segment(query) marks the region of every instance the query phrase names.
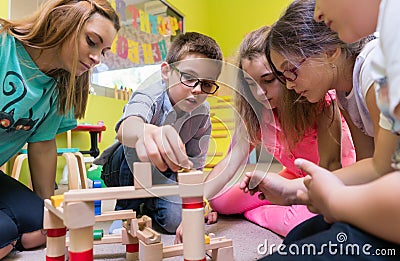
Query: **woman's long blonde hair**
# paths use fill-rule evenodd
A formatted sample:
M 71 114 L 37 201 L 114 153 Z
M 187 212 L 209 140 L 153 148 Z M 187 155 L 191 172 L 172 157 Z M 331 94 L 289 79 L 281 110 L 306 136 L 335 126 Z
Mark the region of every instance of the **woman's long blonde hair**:
M 58 92 L 58 110 L 60 115 L 64 115 L 73 109 L 75 118 L 80 118 L 84 117 L 89 92 L 90 72 L 88 71 L 84 73 L 80 76 L 76 76 L 76 69 L 78 62 L 78 37 L 84 25 L 93 15 L 97 13 L 105 17 L 111 21 L 117 31 L 120 29 L 119 17 L 115 11 L 107 0 L 54 0 L 47 1 L 32 15 L 28 17 L 13 21 L 4 19 L 0 19 L 0 33 L 6 32 L 14 37 L 25 45 L 42 50 L 62 46 L 70 37 L 74 37 L 75 41 L 75 48 L 71 51 L 73 55 L 73 66 L 71 72 L 61 69 L 54 70 L 45 73 L 56 80 L 56 88 Z

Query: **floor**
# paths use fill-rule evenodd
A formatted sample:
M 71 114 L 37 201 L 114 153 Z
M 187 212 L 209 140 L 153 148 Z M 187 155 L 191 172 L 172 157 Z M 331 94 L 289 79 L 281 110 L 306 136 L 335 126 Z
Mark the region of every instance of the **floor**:
M 224 236 L 232 240 L 234 248 L 234 252 L 235 260 L 240 261 L 246 261 L 255 260 L 267 254 L 267 247 L 273 244 L 277 245 L 282 242 L 282 238 L 274 233 L 268 230 L 258 226 L 246 220 L 240 215 L 222 216 L 220 215 L 217 223 L 210 225 L 206 225 L 206 233 L 213 233 L 217 237 Z M 125 247 L 120 244 L 112 244 L 108 245 L 94 245 L 94 260 L 110 260 L 114 261 L 125 260 Z M 19 252 L 13 252 L 3 260 L 7 261 L 22 260 L 45 260 L 45 247 L 31 251 Z M 168 235 L 162 234 L 162 241 L 164 245 L 172 245 L 175 237 L 174 235 Z M 116 201 L 102 201 L 102 210 L 112 210 Z M 97 223 L 95 229 L 103 229 L 104 233 L 108 233 L 108 229 L 111 222 Z M 173 258 L 163 259 L 168 261 L 183 260 L 182 256 Z M 280 166 L 272 164 L 270 171 L 276 171 L 280 169 Z M 59 193 L 65 190 L 64 185 L 60 185 Z M 208 256 L 207 260 L 211 260 Z

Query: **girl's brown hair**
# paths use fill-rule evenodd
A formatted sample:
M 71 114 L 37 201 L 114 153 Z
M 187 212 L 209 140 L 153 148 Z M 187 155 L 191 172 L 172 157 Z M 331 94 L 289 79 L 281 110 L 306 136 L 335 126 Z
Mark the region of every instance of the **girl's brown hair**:
M 85 111 L 89 92 L 90 72 L 86 72 L 80 76 L 76 76 L 76 67 L 78 63 L 78 37 L 84 25 L 93 15 L 97 13 L 105 17 L 111 21 L 117 31 L 120 29 L 119 17 L 115 11 L 107 0 L 54 0 L 47 1 L 31 16 L 15 21 L 0 19 L 0 33 L 6 32 L 14 37 L 25 45 L 43 50 L 63 45 L 70 37 L 74 37 L 75 41 L 75 49 L 70 51 L 73 53 L 73 68 L 71 73 L 61 69 L 45 72 L 56 80 L 56 88 L 58 92 L 58 111 L 62 116 L 73 109 L 75 118 L 83 118 Z
M 244 119 L 244 123 L 248 133 L 250 142 L 255 145 L 261 142 L 260 127 L 260 123 L 262 119 L 262 113 L 265 109 L 263 105 L 258 102 L 254 97 L 249 87 L 244 79 L 244 74 L 242 66 L 242 60 L 246 59 L 250 60 L 265 55 L 265 51 L 267 47 L 266 39 L 271 28 L 267 26 L 262 27 L 249 33 L 243 40 L 239 48 L 238 67 L 240 68 L 238 90 L 236 93 L 235 104 L 241 119 Z M 288 90 L 282 83 L 282 95 L 279 106 L 279 110 L 274 109 L 277 112 L 279 124 L 282 129 L 280 141 L 286 141 L 288 146 L 291 148 L 301 141 L 305 134 L 315 126 L 318 116 L 327 105 L 325 99 L 317 103 L 312 103 L 305 101 L 298 102 L 300 96 L 293 90 Z
M 339 48 L 344 59 L 354 61 L 364 46 L 371 38 L 368 37 L 352 44 L 347 44 L 341 41 L 336 33 L 331 30 L 322 22 L 315 22 L 314 15 L 315 0 L 294 0 L 288 7 L 284 13 L 272 27 L 267 37 L 267 44 L 265 50 L 268 61 L 274 73 L 279 79 L 281 74 L 276 68 L 271 60 L 270 53 L 272 50 L 289 60 L 299 60 L 323 54 L 327 54 L 334 53 Z M 281 122 L 281 126 L 285 133 L 297 136 L 297 140 L 300 137 L 301 131 L 307 129 L 311 123 L 316 121 L 319 112 L 327 107 L 323 105 L 325 100 L 316 105 L 301 102 L 301 106 L 293 106 L 292 101 L 294 97 L 285 97 L 282 110 L 284 111 Z M 338 107 L 332 100 L 332 110 Z M 290 93 L 286 93 L 290 96 L 295 96 L 296 94 Z M 331 115 L 333 120 L 334 111 Z M 324 112 L 330 113 L 328 110 Z

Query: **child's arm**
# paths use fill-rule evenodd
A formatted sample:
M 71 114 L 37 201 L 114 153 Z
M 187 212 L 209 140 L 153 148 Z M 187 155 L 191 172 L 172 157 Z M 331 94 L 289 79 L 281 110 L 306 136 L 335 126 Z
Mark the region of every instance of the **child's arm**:
M 400 218 L 400 204 L 398 199 L 400 196 L 400 172 L 393 172 L 367 184 L 355 186 L 346 186 L 334 175 L 328 171 L 306 160 L 296 161 L 298 167 L 310 174 L 304 181 L 309 193 L 299 193 L 299 198 L 306 202 L 311 197 L 313 205 L 309 205 L 309 209 L 314 212 L 323 214 L 325 218 L 328 222 L 345 222 L 353 225 L 367 232 L 384 239 L 400 244 L 400 224 L 398 221 Z
M 341 162 L 341 118 L 340 113 L 338 107 L 335 102 L 332 102 L 332 105 L 328 108 L 326 112 L 321 113 L 318 119 L 317 125 L 318 137 L 318 150 L 320 158 L 319 166 L 323 167 L 332 171 L 338 169 L 342 167 Z M 332 107 L 334 106 L 334 110 L 333 121 L 332 118 Z
M 232 147 L 230 152 L 218 163 L 208 175 L 205 180 L 204 195 L 207 199 L 210 199 L 218 193 L 233 177 L 239 169 L 240 167 L 244 165 L 246 161 L 250 151 L 250 146 L 249 142 L 243 139 L 238 138 L 236 143 Z
M 185 147 L 179 135 L 173 127 L 169 125 L 161 126 L 157 126 L 145 123 L 142 118 L 134 116 L 130 116 L 122 122 L 118 130 L 118 138 L 122 144 L 126 146 L 136 148 L 137 155 L 141 161 L 150 161 L 161 171 L 165 171 L 169 168 L 173 171 L 177 171 L 183 167 L 189 169 L 193 166 L 186 154 Z
M 374 146 L 374 138 L 367 135 L 362 132 L 359 128 L 355 126 L 347 112 L 342 110 L 341 112 L 346 121 L 351 133 L 351 135 L 356 153 L 356 161 L 363 160 L 361 159 L 369 158 L 373 156 Z
M 374 145 L 373 156 L 357 162 L 350 166 L 334 172 L 346 185 L 353 185 L 364 184 L 371 181 L 392 171 L 391 164 L 391 159 L 396 147 L 398 141 L 398 137 L 390 132 L 390 131 L 380 127 L 379 122 L 381 120 L 379 109 L 376 104 L 376 98 L 374 89 L 372 85 L 369 89 L 366 95 L 366 102 L 373 125 L 374 135 Z
M 54 138 L 53 140 L 45 141 L 40 142 L 28 143 L 28 158 L 31 175 L 32 180 L 33 188 L 37 195 L 43 199 L 50 198 L 50 196 L 54 195 L 54 188 L 56 173 L 57 157 L 57 153 L 56 142 Z

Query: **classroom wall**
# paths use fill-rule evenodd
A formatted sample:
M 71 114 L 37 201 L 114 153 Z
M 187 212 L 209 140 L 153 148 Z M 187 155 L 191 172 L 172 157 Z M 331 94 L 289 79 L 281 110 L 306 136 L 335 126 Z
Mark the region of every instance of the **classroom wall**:
M 0 17 L 3 18 L 8 18 L 8 1 L 10 0 L 0 0 Z
M 236 0 L 168 0 L 167 2 L 178 9 L 185 16 L 185 21 L 186 31 L 197 31 L 208 35 L 214 38 L 221 47 L 225 57 L 229 62 L 234 55 L 242 39 L 247 33 L 264 25 L 270 25 L 277 20 L 291 0 L 254 0 L 250 1 Z

